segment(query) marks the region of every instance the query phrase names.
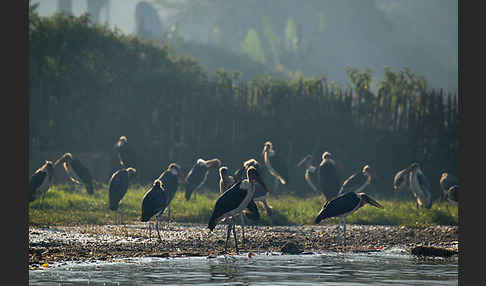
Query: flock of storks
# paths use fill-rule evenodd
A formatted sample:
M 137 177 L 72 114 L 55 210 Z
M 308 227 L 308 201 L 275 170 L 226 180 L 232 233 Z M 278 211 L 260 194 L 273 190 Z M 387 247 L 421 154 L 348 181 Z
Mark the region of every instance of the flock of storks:
M 281 157 L 279 157 L 272 143 L 268 140 L 264 145 L 262 155 L 265 168 L 257 160 L 252 158 L 242 163 L 241 167 L 232 175 L 227 167 L 222 165 L 221 159 L 215 158 L 210 160 L 198 159 L 182 181 L 185 189 L 185 197 L 188 201 L 193 193 L 196 197 L 196 191 L 204 185 L 211 168 L 218 168 L 220 177 L 219 188 L 220 195 L 216 201 L 207 227 L 212 231 L 220 221 L 224 221 L 228 224 L 225 250 L 232 230 L 236 248 L 238 252 L 235 224 L 235 218 L 239 216 L 241 220 L 242 234 L 244 242 L 245 217 L 255 221 L 260 217 L 256 202 L 261 200 L 268 216 L 272 216 L 272 209 L 266 201 L 266 196 L 270 192 L 262 178 L 263 168 L 275 179 L 275 189 L 288 183 L 289 177 Z M 332 154 L 326 151 L 322 155 L 322 159 L 318 167 L 312 165 L 312 155 L 307 155 L 296 165 L 305 169 L 304 179 L 313 191 L 324 194 L 326 201 L 315 220 L 316 224 L 327 218 L 338 217 L 343 218 L 343 242 L 346 246 L 346 216 L 367 204 L 380 208 L 384 207 L 363 191 L 371 183 L 372 171 L 370 165 L 365 165 L 360 172 L 353 174 L 341 183 L 340 166 L 334 159 Z M 70 153 L 66 153 L 54 162 L 48 161 L 31 176 L 29 184 L 29 202 L 39 199 L 39 209 L 52 181 L 55 166 L 61 164 L 72 182 L 85 185 L 88 194 L 94 194 L 93 179 L 88 169 Z M 182 177 L 181 166 L 173 161 L 153 183 L 150 189 L 144 195 L 141 204 L 141 222 L 148 222 L 152 217 L 156 216 L 156 229 L 160 241 L 159 218 L 167 207 L 170 221 L 170 205 L 179 186 L 179 178 Z M 109 180 L 109 208 L 116 212 L 120 202 L 127 192 L 130 182 L 137 172 L 134 163 L 134 150 L 129 147 L 127 136 L 121 136 L 115 146 L 120 163 L 120 169 L 113 173 Z M 393 182 L 394 191 L 408 190 L 414 195 L 418 207 L 430 208 L 432 204 L 429 181 L 422 171 L 418 163 L 414 163 L 396 173 Z M 443 173 L 440 179 L 440 185 L 442 189 L 442 199 L 449 203 L 458 204 L 459 181 L 457 177 L 449 173 Z

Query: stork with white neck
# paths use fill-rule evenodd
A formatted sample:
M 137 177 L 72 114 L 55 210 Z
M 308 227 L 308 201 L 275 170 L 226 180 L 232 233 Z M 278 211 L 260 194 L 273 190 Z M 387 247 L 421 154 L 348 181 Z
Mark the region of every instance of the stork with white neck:
M 208 228 L 212 231 L 221 220 L 225 219 L 229 220 L 225 246 L 225 250 L 227 249 L 227 245 L 231 230 L 232 228 L 235 242 L 235 247 L 237 252 L 239 252 L 237 242 L 236 233 L 234 225 L 231 221 L 233 217 L 239 214 L 250 205 L 254 203 L 253 198 L 255 191 L 255 187 L 256 183 L 260 183 L 268 193 L 268 189 L 259 174 L 256 168 L 252 166 L 250 166 L 247 171 L 247 178 L 235 184 L 223 193 L 217 200 L 210 219 L 208 223 Z

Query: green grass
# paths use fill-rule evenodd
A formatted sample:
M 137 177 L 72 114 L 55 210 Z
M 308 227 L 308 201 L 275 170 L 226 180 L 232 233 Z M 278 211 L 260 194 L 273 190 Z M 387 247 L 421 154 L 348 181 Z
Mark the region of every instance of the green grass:
M 139 221 L 141 213 L 141 201 L 145 192 L 149 190 L 149 186 L 131 186 L 120 204 L 119 210 L 115 212 L 108 209 L 108 189 L 106 185 L 101 185 L 93 196 L 87 195 L 85 190 L 78 187 L 74 189 L 67 185 L 57 185 L 51 187 L 46 196 L 42 209 L 38 209 L 38 200 L 29 203 L 29 223 L 33 225 L 68 225 L 91 224 L 107 224 L 120 223 L 120 213 L 124 223 L 135 221 Z M 414 201 L 404 201 L 378 200 L 385 208 L 380 209 L 367 205 L 348 217 L 347 223 L 358 224 L 401 225 L 416 227 L 433 224 L 448 225 L 456 224 L 458 220 L 458 211 L 457 206 L 449 206 L 449 213 L 444 203 L 435 202 L 430 210 L 421 208 L 417 209 Z M 269 196 L 268 203 L 272 206 L 274 213 L 272 217 L 267 216 L 262 204 L 257 202 L 261 216 L 260 225 L 293 225 L 312 224 L 324 201 L 323 196 L 317 196 L 306 198 L 299 198 L 287 195 Z M 219 193 L 206 191 L 197 194 L 197 199 L 185 200 L 183 191 L 179 189 L 171 205 L 171 214 L 174 221 L 181 222 L 207 223 Z M 321 224 L 331 224 L 340 223 L 339 219 L 333 218 L 321 222 Z M 167 220 L 167 210 L 163 214 L 163 219 Z

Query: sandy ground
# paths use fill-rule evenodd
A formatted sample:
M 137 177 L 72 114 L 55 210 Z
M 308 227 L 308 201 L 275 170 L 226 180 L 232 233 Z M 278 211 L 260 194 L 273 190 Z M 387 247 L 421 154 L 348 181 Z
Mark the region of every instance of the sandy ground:
M 198 224 L 160 223 L 160 230 L 162 241 L 158 240 L 156 230 L 152 229 L 150 239 L 147 224 L 137 223 L 136 224 L 118 225 L 59 226 L 45 228 L 29 226 L 29 269 L 41 268 L 44 264 L 61 263 L 71 261 L 112 261 L 128 257 L 149 257 L 217 256 L 225 253 L 226 225 L 219 225 L 210 233 L 206 225 Z M 293 251 L 304 254 L 317 253 L 327 251 L 378 251 L 391 247 L 400 247 L 407 251 L 418 245 L 430 246 L 458 250 L 458 226 L 430 226 L 422 228 L 410 228 L 402 226 L 347 225 L 347 248 L 342 246 L 342 228 L 337 229 L 337 225 L 271 226 L 245 226 L 245 241 L 243 245 L 240 226 L 236 225 L 239 251 L 256 253 Z M 228 252 L 235 252 L 234 240 L 232 235 L 228 245 Z

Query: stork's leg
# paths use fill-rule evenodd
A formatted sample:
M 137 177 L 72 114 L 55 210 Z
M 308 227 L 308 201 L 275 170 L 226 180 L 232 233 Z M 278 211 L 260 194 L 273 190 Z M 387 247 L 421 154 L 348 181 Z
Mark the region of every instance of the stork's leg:
M 241 222 L 242 236 L 242 240 L 244 246 L 245 243 L 245 233 L 244 228 L 245 224 L 244 213 L 242 213 L 244 212 L 240 213 Z
M 228 241 L 230 236 L 231 229 L 231 225 L 232 225 L 230 221 L 229 220 L 228 218 L 227 236 L 226 237 L 225 248 L 225 252 L 227 252 Z
M 235 224 L 233 222 L 233 233 L 235 244 L 235 248 L 237 253 L 239 253 L 238 245 L 237 241 L 236 230 Z
M 161 239 L 161 238 L 159 230 L 159 217 L 157 214 L 156 219 L 156 228 L 158 236 L 159 242 L 163 241 Z
M 170 212 L 171 214 L 170 210 L 171 208 L 170 207 L 170 203 L 167 208 L 168 208 L 168 221 L 170 221 L 171 217 Z
M 268 216 L 271 216 L 273 212 L 272 213 L 272 208 L 268 205 L 267 201 L 265 199 L 261 201 L 263 202 L 263 203 Z
M 344 243 L 344 247 L 346 247 L 346 217 L 344 217 L 343 220 L 343 233 Z

